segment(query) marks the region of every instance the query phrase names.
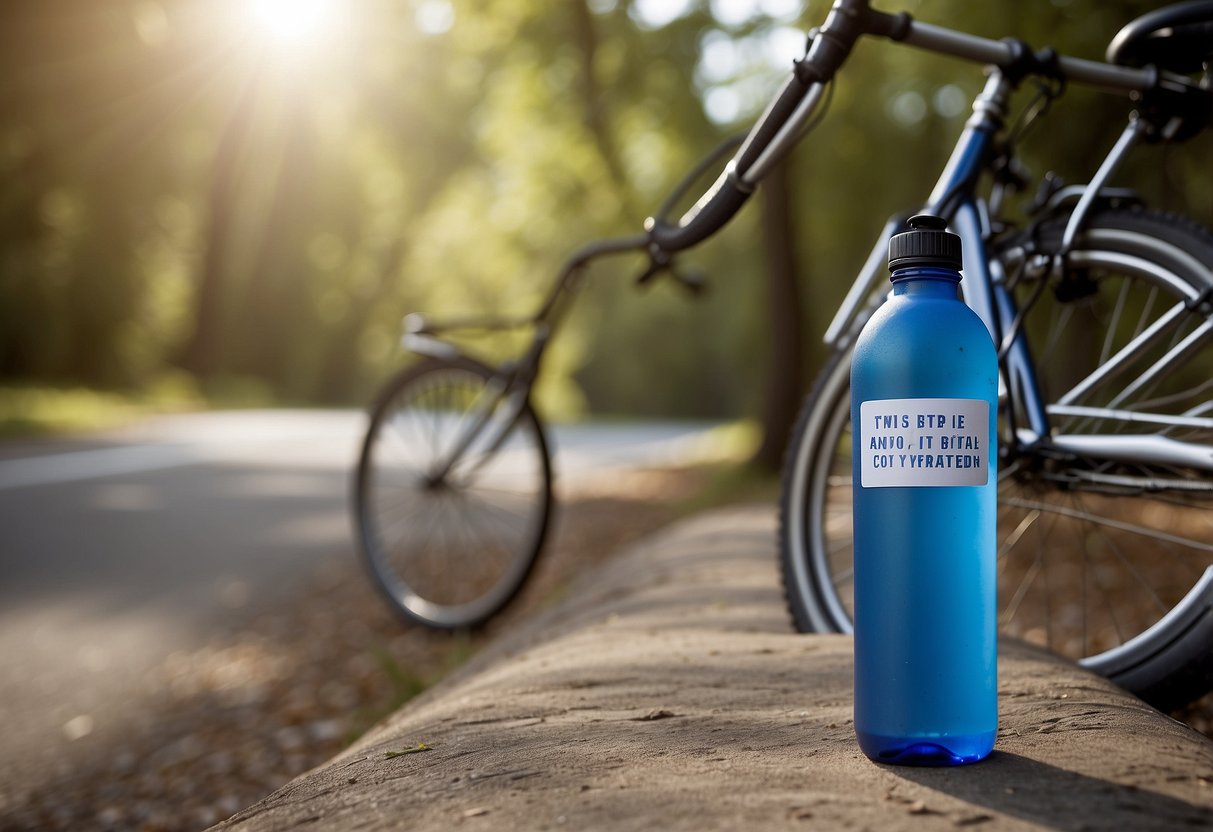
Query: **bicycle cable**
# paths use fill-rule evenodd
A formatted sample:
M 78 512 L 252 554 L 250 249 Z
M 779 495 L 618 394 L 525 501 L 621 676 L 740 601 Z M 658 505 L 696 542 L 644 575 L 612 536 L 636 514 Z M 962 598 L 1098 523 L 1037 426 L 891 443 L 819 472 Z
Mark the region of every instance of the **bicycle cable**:
M 1065 78 L 1034 78 L 1038 93 L 1029 104 L 1020 114 L 1007 132 L 1006 145 L 1008 149 L 1014 147 L 1026 134 L 1029 128 L 1038 120 L 1047 115 L 1054 101 L 1062 96 L 1066 89 Z
M 835 85 L 833 77 L 827 81 L 823 98 L 818 111 L 813 117 L 801 130 L 795 141 L 800 142 L 819 125 L 824 119 L 828 113 L 831 106 L 834 94 Z
M 665 221 L 677 202 L 685 195 L 690 186 L 710 168 L 718 162 L 727 154 L 742 144 L 746 137 L 746 133 L 739 133 L 725 139 L 699 162 L 679 181 L 659 207 L 654 216 L 658 221 Z
M 725 156 L 744 142 L 748 133 L 739 133 L 725 139 L 700 161 L 679 181 L 659 207 L 654 217 L 659 220 L 666 220 L 678 201 L 683 197 L 691 185 Z M 834 84 L 832 79 L 826 85 L 826 89 L 819 111 L 802 129 L 796 140 L 800 141 L 818 126 L 828 113 L 833 99 Z
M 1007 138 L 1002 144 L 1001 152 L 989 162 L 989 166 L 997 175 L 1000 164 L 1005 168 L 1009 168 L 1014 148 L 1034 123 L 1048 113 L 1054 100 L 1064 94 L 1066 86 L 1063 78 L 1050 79 L 1052 83 L 1036 78 L 1037 94 L 1029 104 L 1019 115 L 1007 133 Z M 981 171 L 975 170 L 973 176 L 965 180 L 956 182 L 938 203 L 937 214 L 946 217 L 951 217 L 952 205 L 962 193 L 970 189 Z
M 1006 331 L 997 351 L 997 358 L 1000 364 L 1003 362 L 1017 338 L 1028 313 L 1032 310 L 1041 297 L 1048 284 L 1047 276 L 1042 276 L 1038 281 L 1027 301 L 1017 312 L 1015 317 Z M 1020 274 L 1007 283 L 1008 290 L 1021 279 L 1022 271 L 1027 268 L 1027 263 L 1020 265 Z

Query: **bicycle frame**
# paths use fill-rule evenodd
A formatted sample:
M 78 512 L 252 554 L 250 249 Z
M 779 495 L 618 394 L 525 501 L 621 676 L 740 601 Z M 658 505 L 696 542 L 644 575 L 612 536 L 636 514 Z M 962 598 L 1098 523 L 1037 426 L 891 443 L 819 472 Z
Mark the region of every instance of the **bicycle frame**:
M 1103 408 L 1087 408 L 1074 404 L 1084 392 L 1112 375 L 1147 348 L 1187 308 L 1181 303 L 1050 406 L 1046 406 L 1028 347 L 1016 325 L 1019 310 L 1002 274 L 992 274 L 987 245 L 991 236 L 989 209 L 975 191 L 997 134 L 1003 127 L 1007 103 L 1014 86 L 1002 71 L 995 69 L 972 107 L 974 111 L 926 204 L 926 211 L 944 217 L 963 242 L 965 279 L 960 286 L 965 300 L 985 324 L 999 350 L 1002 391 L 1013 404 L 1006 410 L 1012 421 L 1021 414 L 1026 424 L 1010 426 L 1020 449 L 1046 441 L 1051 448 L 1074 455 L 1113 460 L 1146 460 L 1213 471 L 1213 457 L 1205 447 L 1161 436 L 1069 435 L 1052 431 L 1050 416 L 1087 416 L 1131 422 L 1159 422 L 1177 427 L 1213 428 L 1213 420 L 1199 412 L 1179 417 Z M 836 350 L 845 347 L 859 330 L 857 324 L 888 296 L 883 287 L 888 238 L 902 226 L 901 218 L 894 218 L 886 225 L 825 334 L 824 341 Z M 1068 251 L 1104 187 L 1143 132 L 1143 123 L 1134 117 L 1081 194 L 1063 235 L 1063 251 Z M 1213 323 L 1199 327 L 1126 388 L 1123 398 L 1166 372 L 1213 333 Z
M 529 318 L 505 318 L 483 317 L 434 322 L 414 313 L 405 317 L 402 347 L 415 354 L 450 360 L 461 355 L 460 349 L 439 336 L 454 331 L 500 331 L 528 327 L 532 330 L 531 341 L 518 360 L 496 366 L 483 394 L 477 399 L 464 428 L 457 432 L 457 438 L 429 475 L 435 483 L 445 480 L 492 419 L 503 401 L 508 403 L 496 433 L 490 434 L 478 465 L 492 457 L 509 435 L 526 406 L 552 331 L 566 310 L 569 297 L 588 264 L 599 257 L 645 249 L 648 244 L 647 236 L 637 236 L 594 242 L 578 250 L 565 264 L 537 312 Z M 463 474 L 474 473 L 474 467 Z
M 1145 134 L 1166 140 L 1206 126 L 1203 122 L 1187 123 L 1188 115 L 1209 110 L 1209 91 L 1188 78 L 1151 67 L 1136 68 L 1078 59 L 1045 50 L 1037 52 L 1013 38 L 996 41 L 916 21 L 908 13 L 890 14 L 872 10 L 870 0 L 836 0 L 822 28 L 812 31 L 804 58 L 795 62 L 793 74 L 773 99 L 710 190 L 675 224 L 653 219 L 647 226 L 653 245 L 668 254 L 693 246 L 727 223 L 767 174 L 804 135 L 824 97 L 825 86 L 832 81 L 860 37 L 873 36 L 989 66 L 994 71 L 926 209 L 949 219 L 966 244 L 966 298 L 986 324 L 999 349 L 1003 367 L 1003 390 L 1019 407 L 1009 411 L 1026 425 L 1012 425 L 1019 449 L 1043 443 L 1073 455 L 1114 460 L 1146 460 L 1213 470 L 1213 456 L 1207 449 L 1161 436 L 1059 436 L 1050 429 L 1049 415 L 1157 422 L 1178 427 L 1213 428 L 1206 406 L 1176 418 L 1109 407 L 1083 409 L 1068 399 L 1046 408 L 1025 345 L 1019 340 L 1017 311 L 1003 275 L 987 274 L 986 248 L 990 237 L 988 207 L 975 194 L 976 181 L 1002 123 L 1007 98 L 1019 81 L 1032 75 L 1138 96 L 1138 112 L 1079 199 L 1063 235 L 1063 252 L 1052 265 L 1079 265 L 1067 253 L 1107 183 L 1131 147 Z M 881 237 L 827 333 L 826 343 L 842 347 L 852 335 L 854 322 L 881 276 L 885 241 L 896 225 L 889 225 Z M 1126 388 L 1125 397 L 1163 375 L 1211 334 L 1209 326 L 1198 329 Z M 1148 345 L 1145 338 L 1134 341 L 1111 361 L 1114 371 Z M 1093 386 L 1109 374 L 1098 371 L 1083 383 Z M 1186 299 L 1185 307 L 1209 302 L 1203 297 Z
M 1005 334 L 1011 330 L 1017 309 L 1000 275 L 991 275 L 986 243 L 990 235 L 988 210 L 984 201 L 977 197 L 976 188 L 997 133 L 1004 125 L 1008 99 L 1014 87 L 1002 72 L 995 69 L 974 104 L 974 114 L 965 127 L 944 170 L 928 198 L 925 211 L 948 219 L 951 229 L 962 238 L 965 278 L 960 285 L 965 301 L 984 322 L 996 346 L 1003 343 Z M 902 226 L 898 216 L 888 222 L 823 338 L 830 347 L 843 348 L 858 331 L 855 321 L 862 317 L 860 305 L 866 300 L 870 309 L 881 303 L 888 294 L 884 291 L 888 238 Z M 1037 438 L 1048 434 L 1047 416 L 1026 341 L 1013 331 L 1011 342 L 1001 351 L 1003 384 L 1020 398 L 1028 423 L 1027 428 Z
M 1000 474 L 1024 473 L 1042 480 L 1103 484 L 1136 492 L 1193 487 L 1208 493 L 1207 479 L 1162 479 L 1168 475 L 1085 463 L 1151 461 L 1213 471 L 1210 449 L 1170 438 L 1168 429 L 1146 436 L 1097 433 L 1070 436 L 1058 429 L 1070 420 L 1103 419 L 1213 429 L 1213 402 L 1203 402 L 1176 416 L 1130 410 L 1120 404 L 1176 364 L 1213 332 L 1209 322 L 1163 348 L 1166 352 L 1101 408 L 1083 407 L 1084 394 L 1134 364 L 1185 313 L 1210 302 L 1210 292 L 1194 297 L 1187 281 L 1173 281 L 1181 300 L 1112 356 L 1108 340 L 1095 370 L 1062 396 L 1045 399 L 1033 360 L 1021 324 L 1034 299 L 1019 309 L 1013 291 L 1023 273 L 1044 289 L 1059 269 L 1110 266 L 1163 283 L 1172 275 L 1165 268 L 1125 255 L 1073 248 L 1093 207 L 1117 193 L 1106 187 L 1126 155 L 1144 135 L 1166 140 L 1184 132 L 1187 110 L 1213 105 L 1212 75 L 1204 86 L 1150 66 L 1138 69 L 1070 58 L 1012 40 L 994 41 L 871 10 L 869 0 L 836 0 L 824 25 L 810 35 L 807 51 L 710 190 L 675 224 L 664 215 L 682 197 L 681 185 L 645 226 L 646 234 L 589 244 L 567 260 L 536 314 L 521 319 L 485 318 L 433 322 L 419 316 L 407 317 L 403 344 L 409 351 L 450 361 L 464 357 L 460 348 L 442 337 L 450 331 L 531 328 L 530 343 L 515 360 L 494 365 L 486 384 L 462 415 L 450 447 L 439 450 L 422 485 L 460 484 L 502 448 L 524 414 L 546 347 L 590 261 L 605 255 L 634 251 L 648 253 L 650 266 L 642 281 L 668 266 L 672 255 L 712 236 L 731 219 L 764 177 L 802 138 L 827 99 L 824 94 L 860 37 L 873 36 L 989 66 L 990 76 L 924 208 L 945 218 L 962 239 L 965 261 L 964 299 L 985 324 L 1000 356 L 1000 392 L 1010 424 L 1009 458 L 999 464 Z M 978 184 L 1002 146 L 1009 100 L 1019 83 L 1029 77 L 1072 82 L 1138 96 L 1142 117 L 1132 118 L 1088 185 L 1059 190 L 1043 211 L 1051 219 L 1061 216 L 1069 196 L 1078 196 L 1061 236 L 1061 249 L 1045 255 L 1026 245 L 1018 253 L 997 236 L 1001 177 L 988 198 Z M 1202 640 L 1213 604 L 1213 567 L 1209 567 L 1188 593 L 1161 620 L 1128 641 L 1081 663 L 1118 681 L 1143 685 L 1190 659 L 1191 645 Z M 847 349 L 863 321 L 885 298 L 886 241 L 903 223 L 897 218 L 887 224 L 824 337 L 837 350 Z M 825 522 L 804 505 L 824 506 L 830 456 L 815 454 L 816 491 L 789 514 L 791 536 L 804 537 L 796 524 Z M 1141 528 L 1112 515 L 1098 520 L 1105 526 L 1211 552 L 1213 545 L 1171 536 L 1167 531 Z M 818 630 L 850 627 L 837 595 L 808 615 Z M 1088 514 L 1011 493 L 1007 506 L 1087 520 Z M 830 397 L 845 393 L 845 365 L 839 360 L 826 380 Z M 819 431 L 841 430 L 846 413 L 834 409 Z M 716 164 L 715 155 L 689 175 L 687 181 Z M 1082 243 L 1100 242 L 1093 231 Z M 1058 472 L 1055 460 L 1074 468 Z M 806 460 L 817 447 L 804 445 Z M 1192 117 L 1196 130 L 1209 125 Z
M 1030 50 L 1023 42 L 991 40 L 916 21 L 905 14 L 889 15 L 874 11 L 867 0 L 837 0 L 823 28 L 812 36 L 805 58 L 753 128 L 716 183 L 675 226 L 659 218 L 646 222 L 647 235 L 593 243 L 571 257 L 540 310 L 532 319 L 508 321 L 485 319 L 434 325 L 419 318 L 405 337 L 405 347 L 417 353 L 450 357 L 459 350 L 435 336 L 454 328 L 500 329 L 529 324 L 536 329 L 530 346 L 519 361 L 498 367 L 501 392 L 488 406 L 490 412 L 503 397 L 524 388 L 528 396 L 553 326 L 576 279 L 591 260 L 604 254 L 648 250 L 655 264 L 715 233 L 736 211 L 769 170 L 800 140 L 824 98 L 824 91 L 860 36 L 876 35 L 919 48 L 992 66 L 992 73 L 944 171 L 929 198 L 926 210 L 947 218 L 964 244 L 966 278 L 961 287 L 967 302 L 984 321 L 1000 353 L 1003 392 L 1011 399 L 1010 418 L 1024 421 L 1011 427 L 1019 449 L 1045 442 L 1064 453 L 1108 459 L 1149 460 L 1213 470 L 1213 456 L 1204 448 L 1162 436 L 1058 435 L 1051 429 L 1049 416 L 1090 416 L 1127 421 L 1148 421 L 1156 415 L 1106 407 L 1092 410 L 1075 404 L 1082 392 L 1126 364 L 1150 343 L 1146 332 L 1054 405 L 1046 407 L 1027 346 L 1018 329 L 1019 312 L 1003 274 L 992 274 L 986 248 L 991 236 L 989 208 L 975 191 L 1005 120 L 1008 99 L 1021 79 L 1036 73 L 1123 93 L 1187 95 L 1197 92 L 1188 79 L 1147 68 L 1134 69 Z M 1133 118 L 1080 197 L 1064 232 L 1063 251 L 1067 251 L 1120 162 L 1148 129 L 1164 136 L 1180 124 L 1176 118 L 1164 124 Z M 885 243 L 897 224 L 889 223 L 825 335 L 828 345 L 845 346 L 864 303 L 880 303 Z M 1197 330 L 1129 386 L 1144 386 L 1212 334 L 1208 325 Z M 1175 426 L 1213 428 L 1213 420 L 1202 411 L 1178 417 L 1156 416 Z

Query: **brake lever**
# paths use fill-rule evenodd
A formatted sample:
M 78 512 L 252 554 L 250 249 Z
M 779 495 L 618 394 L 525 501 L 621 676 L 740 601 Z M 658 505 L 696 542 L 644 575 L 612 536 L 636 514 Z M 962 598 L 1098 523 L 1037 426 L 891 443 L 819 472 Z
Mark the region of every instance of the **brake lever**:
M 672 258 L 670 254 L 655 246 L 650 246 L 648 251 L 649 257 L 649 266 L 634 279 L 637 286 L 644 286 L 665 271 L 671 268 Z
M 669 275 L 693 297 L 701 297 L 708 289 L 708 282 L 706 276 L 698 270 L 688 270 L 669 268 Z
M 649 251 L 649 266 L 634 279 L 637 286 L 644 286 L 663 274 L 667 275 L 693 296 L 699 297 L 707 290 L 707 281 L 704 275 L 696 270 L 679 269 L 674 266 L 674 256 L 656 247 L 652 247 Z

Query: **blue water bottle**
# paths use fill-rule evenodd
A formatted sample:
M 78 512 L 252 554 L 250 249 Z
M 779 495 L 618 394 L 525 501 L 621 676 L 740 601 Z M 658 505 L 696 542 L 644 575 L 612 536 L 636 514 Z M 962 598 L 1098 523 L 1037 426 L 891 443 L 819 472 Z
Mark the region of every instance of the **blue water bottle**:
M 997 728 L 995 552 L 998 364 L 991 337 L 981 319 L 959 299 L 961 243 L 940 218 L 922 214 L 909 220 L 910 229 L 889 240 L 893 293 L 866 324 L 856 342 L 851 377 L 855 598 L 855 727 L 860 747 L 869 758 L 882 763 L 943 766 L 976 762 L 991 753 Z

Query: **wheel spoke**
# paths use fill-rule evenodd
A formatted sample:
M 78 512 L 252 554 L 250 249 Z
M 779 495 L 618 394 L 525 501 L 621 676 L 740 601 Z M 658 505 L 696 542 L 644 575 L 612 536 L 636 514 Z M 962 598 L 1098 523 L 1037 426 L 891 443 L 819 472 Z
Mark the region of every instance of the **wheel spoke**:
M 1152 285 L 1151 287 L 1132 335 L 1129 340 L 1133 340 L 1144 331 L 1148 320 L 1150 320 L 1154 305 L 1159 293 L 1159 289 L 1157 285 Z
M 512 594 L 541 542 L 549 485 L 542 440 L 529 409 L 522 410 L 509 438 L 490 454 L 491 436 L 472 437 L 463 459 L 454 461 L 467 476 L 431 482 L 436 465 L 446 465 L 446 456 L 468 440 L 467 433 L 482 416 L 491 374 L 451 364 L 421 370 L 404 379 L 372 420 L 372 432 L 362 459 L 357 502 L 366 554 L 397 605 L 409 604 L 409 597 L 422 598 L 430 605 L 404 611 L 445 626 L 457 626 L 491 613 Z
M 1111 594 L 1103 580 L 1098 569 L 1092 569 L 1091 574 L 1103 600 L 1119 642 L 1122 644 L 1128 640 L 1122 627 L 1116 610 L 1117 606 Z M 1084 641 L 1084 653 L 1086 648 L 1086 640 L 1087 620 L 1085 598 L 1085 584 L 1084 586 L 1084 600 L 1083 619 Z M 1085 580 L 1085 563 L 1087 556 L 1085 546 L 1083 550 L 1084 564 L 1084 582 Z
M 1112 353 L 1113 344 L 1131 285 L 1130 280 L 1123 280 L 1121 286 L 1110 321 L 1106 325 L 1106 334 L 1098 363 L 1101 365 L 1105 364 Z
M 1118 212 L 1111 218 L 1099 214 L 1067 258 L 1081 296 L 1037 290 L 1036 276 L 1017 269 L 1029 250 L 1057 254 L 1065 222 L 1051 222 L 1000 245 L 1014 252 L 1001 271 L 1024 312 L 1024 330 L 1046 409 L 1073 408 L 1073 413 L 1049 412 L 1052 431 L 1089 437 L 1120 435 L 1117 456 L 1105 459 L 1068 455 L 1046 444 L 1014 449 L 1013 462 L 999 470 L 996 552 L 1001 606 L 1000 624 L 1009 631 L 1076 657 L 1093 656 L 1129 642 L 1175 604 L 1213 561 L 1213 479 L 1206 470 L 1128 457 L 1132 436 L 1142 436 L 1142 449 L 1156 448 L 1157 437 L 1169 437 L 1196 446 L 1213 447 L 1213 431 L 1198 420 L 1213 412 L 1213 330 L 1208 312 L 1190 304 L 1209 284 L 1209 244 L 1177 225 L 1149 212 Z M 852 482 L 849 424 L 848 355 L 834 357 L 815 386 L 817 399 L 807 404 L 785 478 L 793 493 L 785 498 L 784 578 L 798 621 L 846 629 L 852 608 L 853 563 L 850 524 Z M 1028 412 L 1023 388 L 1015 388 L 1004 403 L 1017 418 Z M 786 520 L 789 510 L 804 513 L 799 523 Z
M 1007 502 L 1022 508 L 1036 509 L 1094 523 L 1156 540 L 1170 542 L 1198 550 L 1213 553 L 1213 544 L 1188 539 L 1123 521 L 1091 514 L 1082 511 L 1020 498 L 1013 498 Z
M 1107 535 L 1102 535 L 1116 558 L 1136 581 L 1141 586 L 1146 590 L 1164 615 L 1170 609 L 1157 594 L 1153 587 L 1141 574 L 1125 555 L 1112 537 Z M 1083 504 L 1080 495 L 1074 493 L 1073 497 L 1075 505 L 1082 508 Z M 1097 525 L 1088 519 L 1083 519 L 1089 525 Z M 1081 512 L 1089 517 L 1094 516 L 1085 510 Z
M 1039 553 L 1025 574 L 1005 610 L 1001 622 L 1004 627 L 1010 624 L 1015 618 L 1022 602 L 1041 568 L 1042 559 Z
M 1002 561 L 1009 552 L 1036 522 L 1042 513 L 1041 510 L 1033 509 L 1028 512 L 1017 526 L 1010 533 L 999 548 L 997 552 L 997 560 Z

